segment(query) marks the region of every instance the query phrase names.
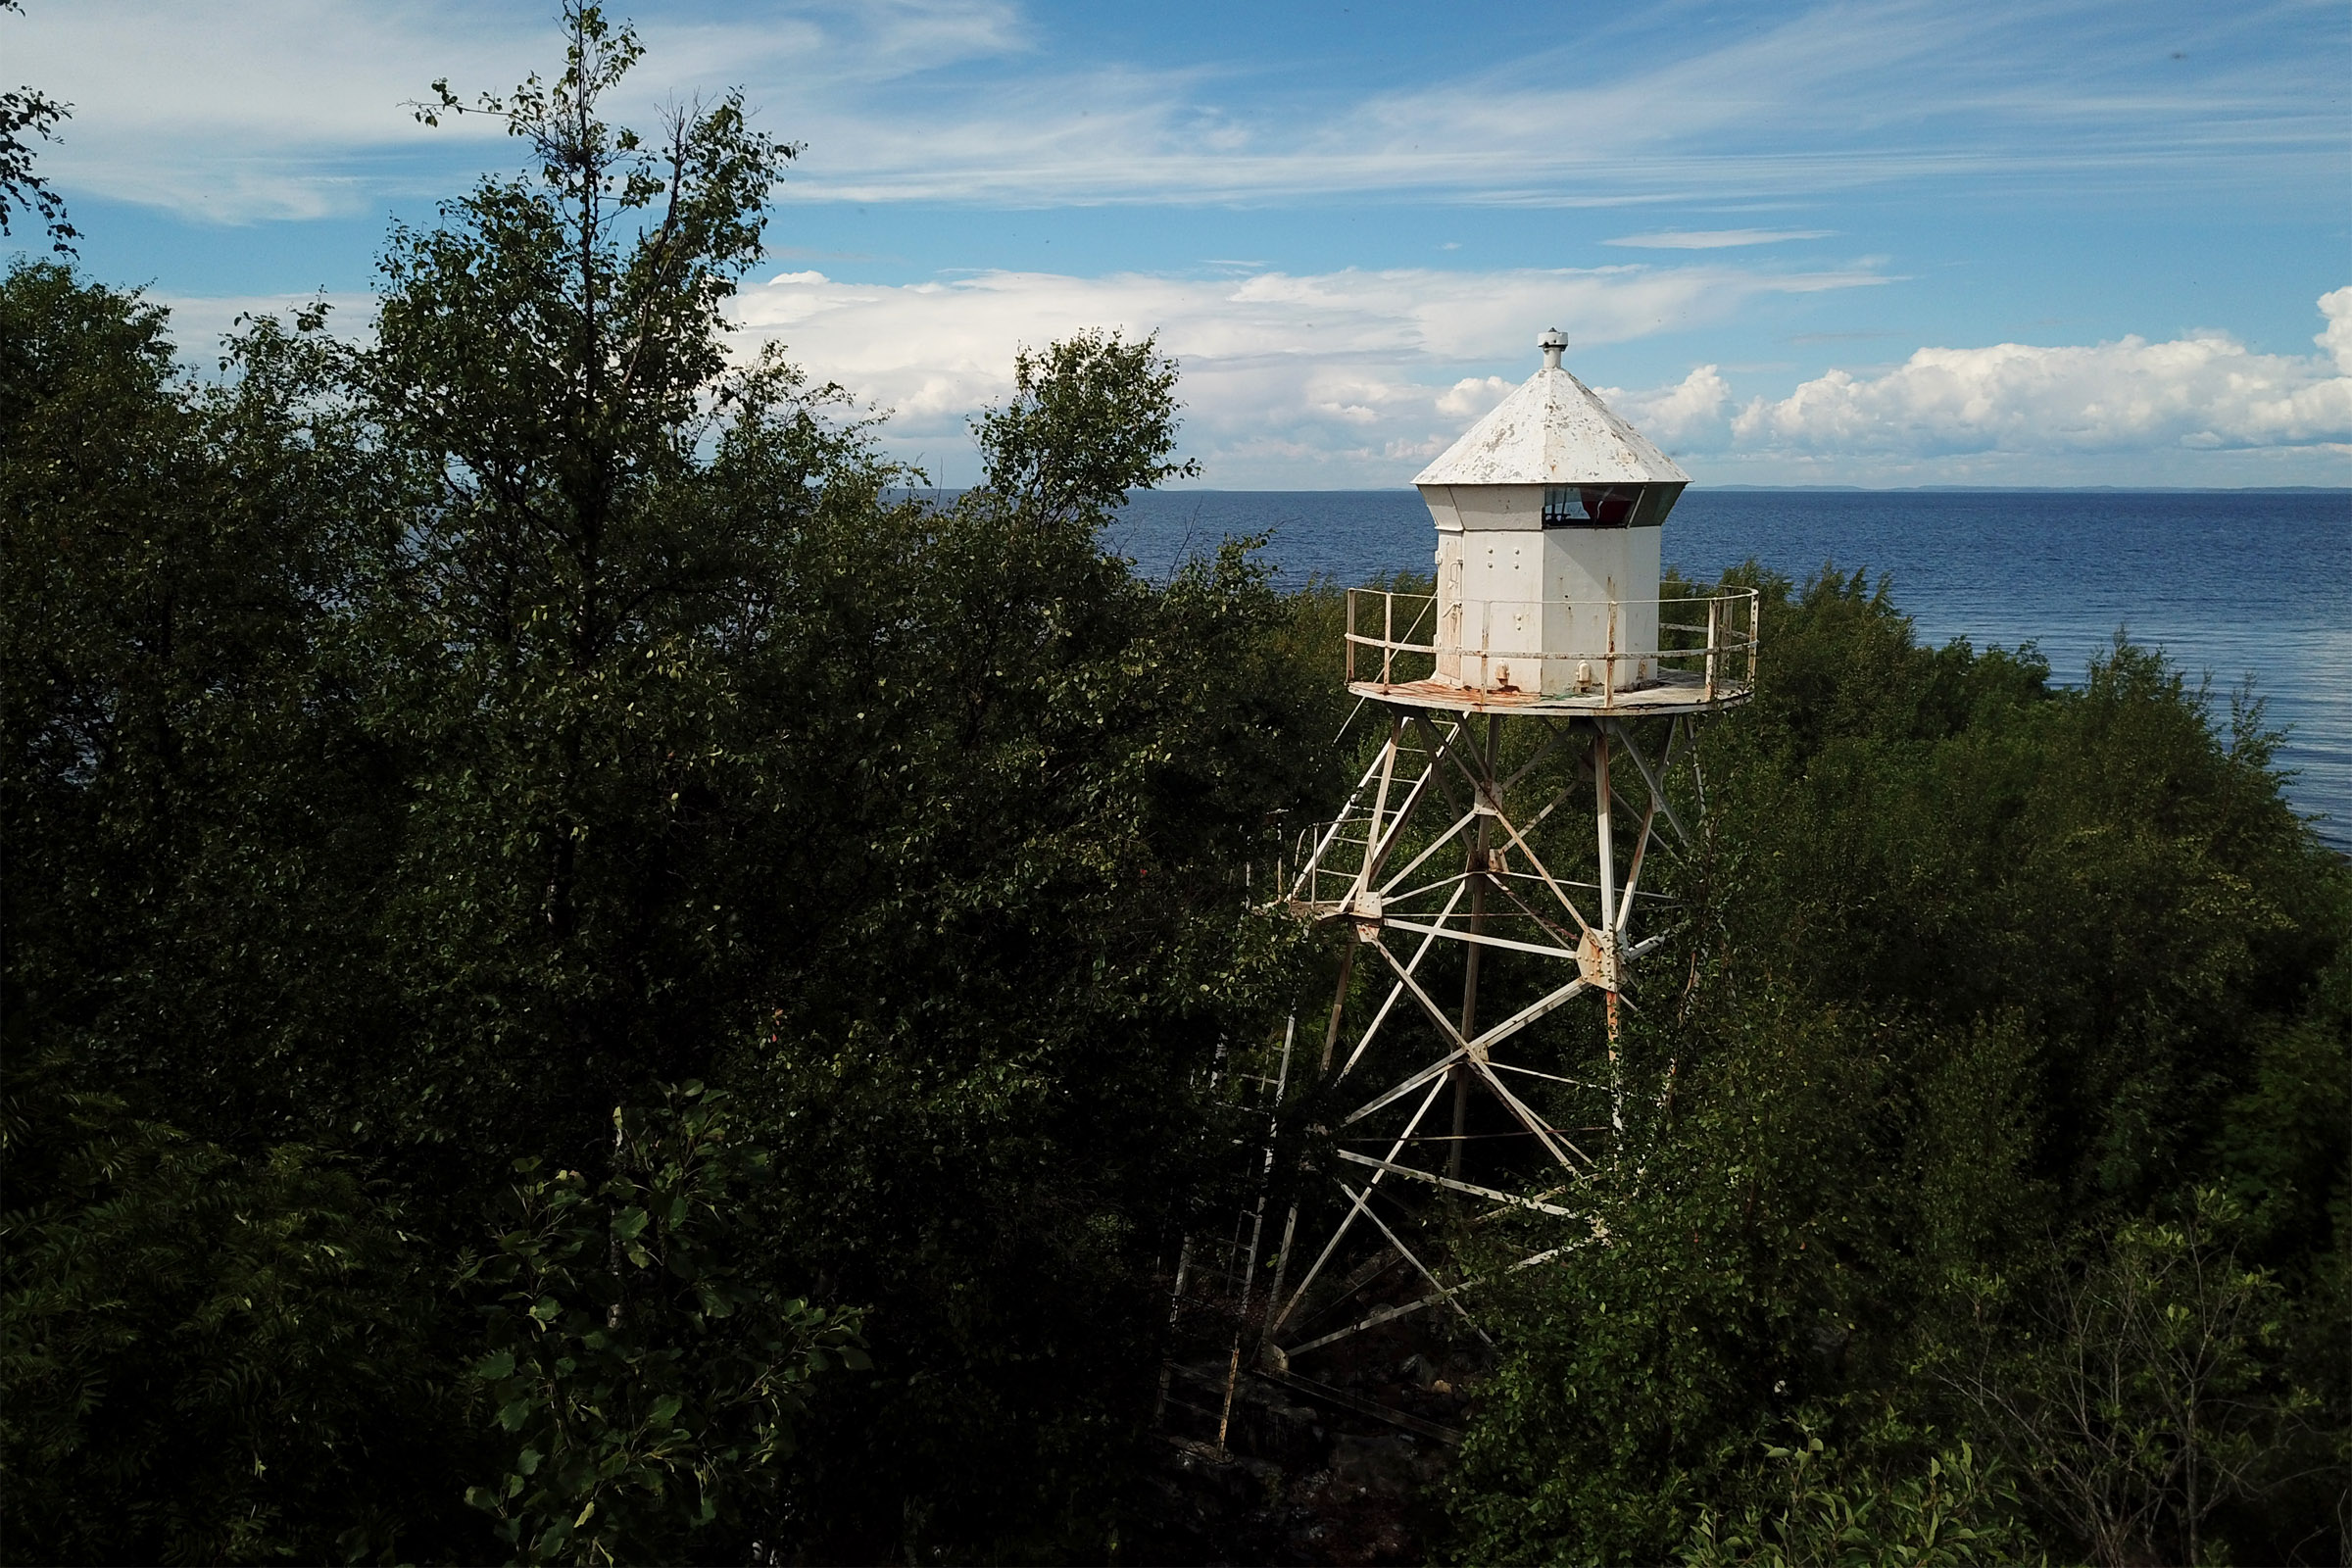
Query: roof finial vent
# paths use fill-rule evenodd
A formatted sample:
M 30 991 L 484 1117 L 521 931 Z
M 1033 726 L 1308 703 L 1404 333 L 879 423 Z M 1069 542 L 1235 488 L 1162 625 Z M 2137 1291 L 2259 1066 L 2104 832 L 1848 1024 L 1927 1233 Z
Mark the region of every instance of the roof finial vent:
M 1544 368 L 1551 370 L 1562 368 L 1562 355 L 1568 344 L 1568 337 L 1556 326 L 1548 329 L 1540 337 L 1538 346 L 1542 349 L 1544 356 Z

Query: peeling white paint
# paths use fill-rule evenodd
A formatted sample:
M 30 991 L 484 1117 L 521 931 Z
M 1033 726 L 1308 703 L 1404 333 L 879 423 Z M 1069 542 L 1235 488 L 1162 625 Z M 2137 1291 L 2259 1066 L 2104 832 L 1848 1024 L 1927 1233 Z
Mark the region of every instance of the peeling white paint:
M 1558 365 L 1555 347 L 1546 344 L 1547 363 L 1416 476 L 1415 485 L 1548 485 L 1590 483 L 1688 483 L 1690 475 L 1618 416 L 1571 372 Z

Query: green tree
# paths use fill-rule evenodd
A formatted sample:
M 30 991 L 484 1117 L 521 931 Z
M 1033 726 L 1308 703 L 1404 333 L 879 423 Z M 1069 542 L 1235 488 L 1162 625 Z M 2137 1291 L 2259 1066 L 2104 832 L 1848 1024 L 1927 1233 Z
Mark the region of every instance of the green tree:
M 601 102 L 640 56 L 633 32 L 572 6 L 564 71 L 466 108 L 444 85 L 423 118 L 464 111 L 500 117 L 534 152 L 533 177 L 486 180 L 426 229 L 395 228 L 385 256 L 377 341 L 356 366 L 355 385 L 382 455 L 404 481 L 375 532 L 356 634 L 369 663 L 369 730 L 401 760 L 407 824 L 381 929 L 402 981 L 410 1046 L 381 1088 L 377 1111 L 408 1137 L 500 1144 L 499 1129 L 535 1114 L 578 1142 L 565 1161 L 590 1165 L 605 1113 L 658 1082 L 696 1075 L 718 1040 L 748 1025 L 763 976 L 765 938 L 791 922 L 775 857 L 791 802 L 773 757 L 784 716 L 773 675 L 798 533 L 813 512 L 867 503 L 888 472 L 772 355 L 743 367 L 731 359 L 720 307 L 760 253 L 767 196 L 793 150 L 749 126 L 739 93 L 679 112 L 652 142 L 599 119 Z
M 777 1463 L 792 1452 L 807 1381 L 835 1364 L 864 1368 L 857 1312 L 832 1313 L 786 1295 L 746 1242 L 759 1236 L 742 1211 L 773 1200 L 767 1153 L 739 1143 L 724 1096 L 689 1083 L 653 1113 L 615 1113 L 612 1172 L 600 1182 L 524 1157 L 505 1200 L 512 1228 L 465 1271 L 465 1282 L 496 1292 L 488 1311 L 490 1353 L 474 1369 L 515 1446 L 502 1481 L 470 1490 L 470 1501 L 498 1516 L 500 1538 L 528 1560 L 606 1563 L 692 1557 L 701 1532 L 741 1527 L 743 1494 L 775 1491 Z
M 386 1032 L 367 890 L 382 870 L 397 809 L 382 753 L 363 735 L 355 687 L 335 656 L 357 576 L 351 530 L 372 483 L 347 421 L 326 404 L 342 362 L 318 312 L 246 325 L 227 345 L 221 379 L 203 385 L 176 371 L 162 311 L 136 296 L 81 282 L 62 266 L 17 265 L 0 283 L 0 825 L 6 836 L 8 948 L 0 985 L 10 1041 L 20 1050 L 68 1049 L 147 1105 L 207 1106 L 204 1134 L 251 1150 L 278 1141 L 319 1142 L 351 1122 L 351 1063 L 380 1054 Z
M 353 1561 L 477 1556 L 488 1535 L 430 1499 L 454 1496 L 487 1447 L 474 1434 L 444 1265 L 405 1226 L 397 1199 L 338 1161 L 292 1145 L 248 1159 L 129 1113 L 118 1098 L 74 1090 L 61 1063 L 48 1057 L 11 1070 L 4 1125 L 11 1205 L 0 1223 L 0 1464 L 5 1467 L 7 1559 L 20 1562 Z
M 2032 1538 L 2020 1519 L 2016 1493 L 1996 1464 L 1981 1460 L 1967 1443 L 1928 1458 L 1924 1473 L 1891 1480 L 1849 1466 L 1800 1420 L 1788 1443 L 1769 1445 L 1747 1484 L 1762 1495 L 1734 1517 L 1702 1505 L 1680 1558 L 1690 1568 L 1869 1568 L 1897 1564 L 1929 1568 L 1955 1568 L 2032 1560 Z
M 806 1261 L 812 1296 L 874 1301 L 879 1377 L 816 1396 L 825 1437 L 786 1476 L 807 1530 L 857 1550 L 1100 1551 L 1144 1446 L 1159 1266 L 1215 1139 L 1194 1084 L 1223 1035 L 1256 1027 L 1287 987 L 1287 936 L 1247 916 L 1247 861 L 1321 779 L 1311 737 L 1338 723 L 1288 663 L 1297 616 L 1238 546 L 1152 586 L 1103 548 L 1102 528 L 1128 489 L 1176 474 L 1174 368 L 1151 343 L 1098 335 L 1025 355 L 1012 401 L 981 421 L 992 482 L 946 509 L 902 496 L 837 393 L 808 386 L 778 358 L 735 360 L 718 307 L 757 252 L 766 187 L 786 157 L 725 98 L 644 143 L 596 112 L 637 54 L 628 32 L 577 9 L 564 73 L 489 104 L 540 156 L 529 178 L 490 181 L 391 243 L 375 342 L 338 350 L 317 315 L 247 330 L 217 388 L 175 377 L 160 314 L 48 269 L 12 278 L 24 356 L 8 447 L 10 858 L 9 1027 L 23 1044 L 69 1046 L 145 1103 L 185 1105 L 199 1134 L 249 1153 L 289 1138 L 344 1146 L 403 1192 L 409 1223 L 446 1258 L 520 1154 L 544 1154 L 594 1191 L 614 1178 L 611 1111 L 696 1074 L 735 1091 L 749 1138 L 773 1150 L 794 1204 L 758 1212 L 745 1250 Z M 774 1538 L 755 1487 L 742 1529 Z
M 1198 477 L 1198 462 L 1172 460 L 1176 431 L 1176 367 L 1156 353 L 1153 338 L 1128 343 L 1117 333 L 1085 332 L 1040 351 L 1018 350 L 1013 367 L 1014 395 L 1010 404 L 985 412 L 973 424 L 984 461 L 983 492 L 1019 509 L 1040 528 L 1081 520 L 1098 525 L 1123 505 L 1130 490 L 1152 487 L 1172 477 Z
M 2102 1564 L 2210 1561 L 2215 1512 L 2254 1494 L 2266 1479 L 2263 1462 L 2315 1401 L 2303 1391 L 2277 1386 L 2285 1302 L 2278 1281 L 2237 1256 L 2241 1212 L 2226 1195 L 2208 1187 L 2193 1193 L 2177 1218 L 2127 1222 L 2087 1257 L 2053 1255 L 2043 1280 L 2014 1283 L 1994 1276 L 1978 1284 L 1980 1335 L 1947 1362 L 1944 1372 L 2012 1464 L 2028 1467 L 2036 1494 Z
M 1158 1279 L 1216 1148 L 1200 1091 L 1219 1037 L 1255 1029 L 1286 999 L 1292 934 L 1250 917 L 1245 866 L 1320 779 L 1313 742 L 1331 699 L 1293 676 L 1274 639 L 1293 614 L 1238 545 L 1153 587 L 1103 549 L 1102 526 L 1126 490 L 1166 474 L 1174 433 L 1170 368 L 1150 344 L 1103 336 L 1040 354 L 1012 404 L 979 421 L 988 484 L 944 507 L 809 529 L 795 756 L 807 813 L 806 906 L 824 914 L 796 936 L 770 1026 L 726 1070 L 774 1126 L 791 1188 L 808 1194 L 809 1254 L 849 1298 L 872 1302 L 878 1376 L 810 1450 L 806 1511 L 834 1523 L 824 1554 L 1087 1555 L 1102 1551 L 1141 1464 L 1164 1300 Z M 1072 431 L 1052 436 L 1095 457 L 1042 465 L 1027 457 L 1074 411 L 1148 442 Z

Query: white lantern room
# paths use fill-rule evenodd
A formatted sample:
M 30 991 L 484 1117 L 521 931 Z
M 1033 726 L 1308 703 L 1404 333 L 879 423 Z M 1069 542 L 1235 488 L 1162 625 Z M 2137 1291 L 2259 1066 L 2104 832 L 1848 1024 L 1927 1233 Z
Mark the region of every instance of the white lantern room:
M 1660 527 L 1690 477 L 1561 365 L 1567 338 L 1555 328 L 1539 338 L 1543 366 L 1415 478 L 1437 526 L 1438 680 L 1476 690 L 1545 697 L 1636 691 L 1658 680 Z

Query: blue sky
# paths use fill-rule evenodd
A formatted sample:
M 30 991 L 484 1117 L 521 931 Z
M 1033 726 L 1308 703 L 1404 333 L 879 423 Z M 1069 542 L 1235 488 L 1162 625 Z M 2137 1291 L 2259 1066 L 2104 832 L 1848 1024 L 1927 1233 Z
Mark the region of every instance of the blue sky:
M 630 9 L 650 49 L 625 114 L 708 87 L 744 85 L 764 126 L 808 148 L 777 201 L 770 261 L 740 301 L 745 341 L 777 336 L 811 369 L 893 411 L 887 440 L 949 484 L 972 476 L 964 418 L 1004 390 L 1012 348 L 1093 324 L 1155 331 L 1185 365 L 1189 448 L 1224 488 L 1396 485 L 1536 365 L 1535 335 L 1555 323 L 1572 335 L 1569 363 L 1708 483 L 2352 484 L 2352 8 L 2318 4 L 1392 6 L 1383 4 L 1086 6 L 875 0 L 875 4 L 644 4 Z M 443 74 L 461 88 L 500 88 L 561 58 L 548 5 L 377 0 L 26 0 L 24 17 L 0 17 L 0 73 L 74 102 L 74 119 L 43 166 L 70 198 L 91 274 L 153 289 L 198 348 L 236 313 L 324 288 L 364 326 L 374 255 L 388 218 L 417 219 L 515 150 L 469 125 L 425 130 L 401 106 Z

